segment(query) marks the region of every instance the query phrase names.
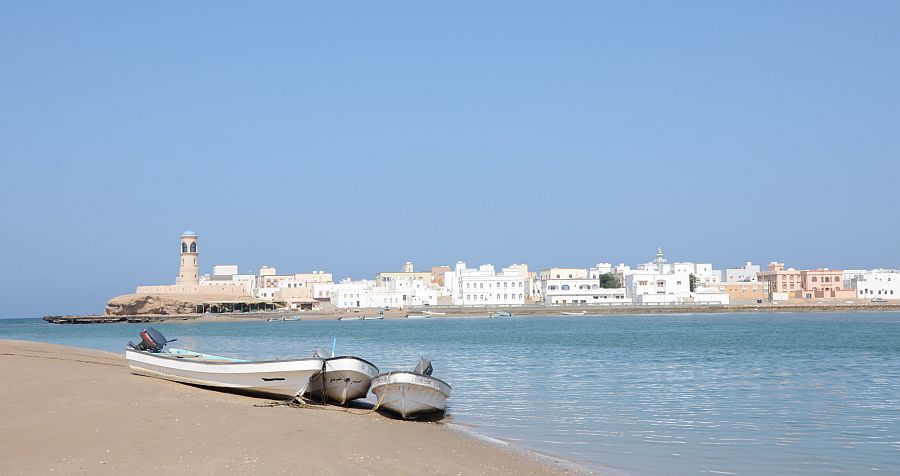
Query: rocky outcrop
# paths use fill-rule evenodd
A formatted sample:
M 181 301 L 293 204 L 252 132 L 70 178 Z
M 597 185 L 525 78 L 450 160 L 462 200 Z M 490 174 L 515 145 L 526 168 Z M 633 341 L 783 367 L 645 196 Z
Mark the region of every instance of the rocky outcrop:
M 181 299 L 177 296 L 167 296 L 148 294 L 130 294 L 116 297 L 107 302 L 104 312 L 106 316 L 162 315 L 188 314 L 195 313 L 197 301 L 189 298 Z

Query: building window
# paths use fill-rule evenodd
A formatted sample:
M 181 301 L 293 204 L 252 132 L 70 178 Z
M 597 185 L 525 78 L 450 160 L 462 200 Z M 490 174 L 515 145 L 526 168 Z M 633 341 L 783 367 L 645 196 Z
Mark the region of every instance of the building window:
M 562 285 L 561 289 L 564 291 L 566 291 L 570 289 L 570 286 L 568 285 Z
M 190 246 L 190 252 L 195 253 L 197 250 L 196 242 L 192 242 Z
M 508 287 L 508 282 L 504 282 L 503 285 L 504 288 Z
M 188 250 L 187 244 L 184 241 L 182 244 L 182 252 L 187 252 Z
M 485 283 L 480 283 L 479 287 L 481 288 L 485 287 L 482 285 Z
M 504 300 L 508 299 L 508 295 L 506 294 L 504 294 L 503 297 Z

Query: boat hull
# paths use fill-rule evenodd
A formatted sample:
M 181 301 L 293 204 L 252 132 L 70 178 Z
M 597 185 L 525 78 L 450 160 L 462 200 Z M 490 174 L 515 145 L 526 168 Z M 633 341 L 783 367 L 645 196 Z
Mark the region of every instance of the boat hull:
M 450 395 L 451 386 L 439 379 L 410 372 L 391 372 L 377 376 L 372 382 L 371 391 L 377 396 L 380 407 L 398 414 L 404 418 L 412 418 L 437 412 L 443 412 L 446 408 L 446 402 Z
M 305 393 L 306 397 L 315 400 L 325 400 L 341 405 L 346 405 L 353 400 L 363 398 L 367 395 L 373 378 L 378 375 L 379 371 L 375 365 L 361 358 L 349 356 L 343 356 L 325 359 L 324 371 L 313 376 Z
M 228 359 L 194 359 L 165 352 L 153 353 L 126 349 L 126 358 L 133 373 L 189 384 L 255 393 L 278 398 L 291 399 L 308 384 L 310 378 L 323 369 L 323 359 L 315 358 L 253 362 Z

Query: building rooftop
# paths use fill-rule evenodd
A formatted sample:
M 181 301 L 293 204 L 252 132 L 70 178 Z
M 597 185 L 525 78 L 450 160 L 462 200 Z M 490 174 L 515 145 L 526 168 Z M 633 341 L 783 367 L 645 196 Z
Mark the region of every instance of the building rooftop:
M 195 231 L 191 230 L 187 230 L 183 232 L 181 236 L 197 236 L 197 234 Z

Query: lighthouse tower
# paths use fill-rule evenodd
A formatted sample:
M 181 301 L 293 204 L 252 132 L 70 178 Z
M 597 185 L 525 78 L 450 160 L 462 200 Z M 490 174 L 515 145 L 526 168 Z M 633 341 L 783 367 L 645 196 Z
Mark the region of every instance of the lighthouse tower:
M 196 232 L 189 230 L 181 234 L 181 246 L 179 275 L 176 280 L 176 285 L 195 285 L 199 284 L 199 274 L 197 242 L 198 238 Z

